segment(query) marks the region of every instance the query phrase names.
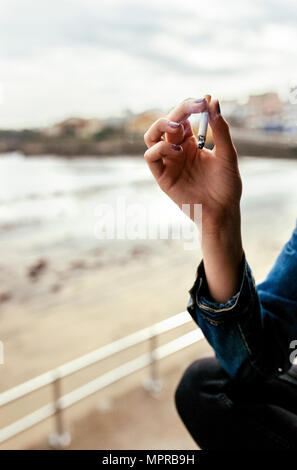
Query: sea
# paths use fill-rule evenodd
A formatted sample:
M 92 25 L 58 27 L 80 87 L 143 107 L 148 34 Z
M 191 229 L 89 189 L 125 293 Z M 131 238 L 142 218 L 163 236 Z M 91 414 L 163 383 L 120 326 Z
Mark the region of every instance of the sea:
M 98 217 L 108 213 L 107 220 L 113 220 L 124 238 L 120 225 L 127 223 L 122 212 L 128 209 L 132 215 L 144 209 L 141 220 L 144 226 L 176 224 L 186 223 L 186 218 L 161 190 L 157 186 L 143 158 L 126 156 L 99 158 L 84 158 L 67 159 L 55 156 L 44 156 L 26 157 L 18 153 L 0 154 L 0 242 L 2 249 L 2 258 L 13 261 L 30 259 L 51 254 L 58 257 L 67 257 L 74 250 L 81 253 L 113 241 L 117 234 L 108 233 L 98 238 Z M 254 157 L 240 157 L 240 169 L 243 181 L 242 213 L 243 230 L 246 235 L 260 233 L 277 241 L 288 236 L 296 222 L 297 212 L 297 160 Z

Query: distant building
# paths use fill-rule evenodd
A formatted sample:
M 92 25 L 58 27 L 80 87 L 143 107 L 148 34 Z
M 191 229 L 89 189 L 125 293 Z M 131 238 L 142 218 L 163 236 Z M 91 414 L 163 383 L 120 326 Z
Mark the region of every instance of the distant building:
M 125 129 L 128 133 L 135 134 L 141 134 L 145 133 L 152 123 L 156 120 L 165 115 L 163 111 L 157 110 L 150 110 L 139 114 L 131 114 L 126 117 L 125 124 Z
M 277 93 L 273 92 L 269 92 L 264 94 L 254 95 L 250 95 L 248 100 L 247 105 L 250 111 L 256 114 L 269 115 L 279 115 L 282 111 L 283 104 Z
M 256 128 L 266 130 L 274 130 L 278 131 L 282 130 L 283 112 L 283 104 L 277 93 L 273 92 L 266 93 L 257 95 L 250 95 L 246 105 L 247 115 L 245 121 L 246 126 L 252 128 Z
M 220 105 L 223 116 L 228 120 L 231 125 L 234 125 L 243 126 L 248 113 L 246 107 L 241 104 L 236 100 L 222 100 L 221 102 L 220 100 Z
M 71 117 L 46 129 L 44 132 L 45 135 L 50 136 L 57 137 L 70 135 L 85 138 L 90 137 L 102 130 L 104 126 L 104 122 L 98 119 L 88 119 L 73 117 Z

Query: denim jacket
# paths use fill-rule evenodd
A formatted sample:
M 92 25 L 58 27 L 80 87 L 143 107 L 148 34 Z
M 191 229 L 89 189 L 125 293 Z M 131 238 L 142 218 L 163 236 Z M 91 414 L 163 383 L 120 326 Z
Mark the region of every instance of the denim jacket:
M 297 339 L 297 225 L 291 238 L 284 246 L 274 265 L 264 281 L 256 286 L 251 270 L 244 256 L 241 263 L 240 276 L 240 287 L 238 292 L 224 304 L 217 303 L 212 301 L 209 294 L 202 260 L 198 267 L 196 280 L 190 291 L 190 300 L 187 308 L 193 319 L 200 327 L 209 343 L 213 348 L 222 366 L 232 378 L 247 381 L 284 373 L 291 367 L 290 356 L 292 352 L 292 342 Z M 294 347 L 297 349 L 297 340 Z

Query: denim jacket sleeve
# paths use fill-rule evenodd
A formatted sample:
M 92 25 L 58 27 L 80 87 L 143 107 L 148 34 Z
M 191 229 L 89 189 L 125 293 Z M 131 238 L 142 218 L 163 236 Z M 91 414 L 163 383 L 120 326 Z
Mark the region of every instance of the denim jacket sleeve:
M 273 267 L 264 282 L 256 286 L 251 270 L 244 256 L 241 263 L 240 276 L 240 287 L 238 292 L 223 305 L 212 301 L 208 292 L 207 284 L 202 261 L 198 267 L 196 280 L 190 291 L 188 310 L 195 322 L 199 325 L 208 341 L 215 351 L 216 355 L 222 366 L 232 378 L 248 381 L 267 376 L 277 375 L 289 369 L 291 365 L 290 358 L 290 345 L 292 340 L 297 340 L 297 226 L 289 242 L 285 244 Z

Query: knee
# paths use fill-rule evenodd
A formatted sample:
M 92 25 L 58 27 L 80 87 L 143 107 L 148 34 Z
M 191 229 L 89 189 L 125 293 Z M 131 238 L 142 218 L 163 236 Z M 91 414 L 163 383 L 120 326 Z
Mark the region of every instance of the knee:
M 184 415 L 183 410 L 185 406 L 186 403 L 188 403 L 188 399 L 190 394 L 190 389 L 188 385 L 188 380 L 185 380 L 185 373 L 184 373 L 176 388 L 174 396 L 175 406 L 177 411 L 181 418 Z
M 216 358 L 213 357 L 209 358 L 203 358 L 192 363 L 185 371 L 175 391 L 175 404 L 178 412 L 181 416 L 187 408 L 187 410 L 193 409 L 193 400 L 196 408 L 198 404 L 203 405 L 202 401 L 203 401 L 204 392 L 208 385 L 211 383 L 215 384 L 226 376 L 225 372 L 223 371 Z
M 209 361 L 206 359 L 202 359 L 192 363 L 185 371 L 176 389 L 175 394 L 175 403 L 177 410 L 181 416 L 182 410 L 186 407 L 190 407 L 195 394 L 197 400 L 199 393 L 203 387 L 206 377 L 208 373 L 209 365 Z

